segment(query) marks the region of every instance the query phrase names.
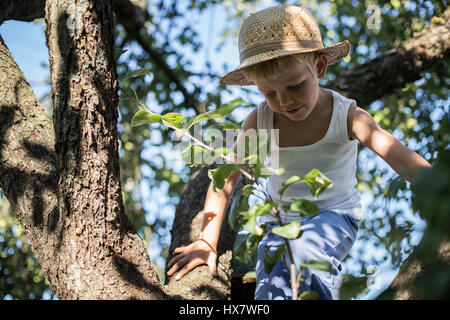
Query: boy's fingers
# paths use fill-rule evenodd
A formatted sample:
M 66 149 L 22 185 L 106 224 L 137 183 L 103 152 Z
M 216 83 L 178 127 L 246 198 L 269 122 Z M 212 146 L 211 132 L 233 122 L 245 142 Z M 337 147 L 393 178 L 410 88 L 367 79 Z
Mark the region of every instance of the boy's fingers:
M 188 259 L 184 254 L 179 254 L 179 255 L 173 258 L 169 263 L 169 267 L 170 269 L 167 274 L 170 276 L 185 264 L 189 261 L 189 257 Z
M 177 274 L 175 277 L 176 280 L 178 280 L 180 279 L 187 273 L 197 266 L 203 263 L 200 262 L 200 263 L 196 260 L 192 260 L 186 264 Z
M 215 276 L 217 274 L 216 263 L 216 257 L 215 253 L 210 253 L 209 255 L 207 264 L 208 264 L 211 275 Z
M 183 252 L 185 247 L 177 247 L 173 252 L 174 254 L 178 253 L 182 253 Z
M 179 254 L 175 256 L 169 261 L 168 267 L 170 268 L 174 263 L 175 263 L 179 260 L 185 256 L 183 254 Z

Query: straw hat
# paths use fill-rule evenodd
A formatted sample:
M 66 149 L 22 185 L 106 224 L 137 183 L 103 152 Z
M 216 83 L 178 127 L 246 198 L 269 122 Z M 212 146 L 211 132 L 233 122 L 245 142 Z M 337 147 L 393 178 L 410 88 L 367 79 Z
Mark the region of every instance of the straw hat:
M 243 86 L 254 85 L 254 83 L 246 79 L 240 70 L 244 68 L 261 62 L 280 57 L 297 53 L 310 52 L 324 53 L 328 59 L 328 64 L 333 64 L 347 55 L 350 49 L 350 43 L 346 40 L 327 47 L 323 46 L 321 34 L 318 26 L 311 14 L 305 9 L 299 6 L 289 5 L 287 6 L 279 6 L 267 8 L 250 15 L 243 23 L 240 30 L 238 43 L 240 59 L 240 65 L 232 71 L 223 75 L 220 79 L 220 84 L 235 84 Z

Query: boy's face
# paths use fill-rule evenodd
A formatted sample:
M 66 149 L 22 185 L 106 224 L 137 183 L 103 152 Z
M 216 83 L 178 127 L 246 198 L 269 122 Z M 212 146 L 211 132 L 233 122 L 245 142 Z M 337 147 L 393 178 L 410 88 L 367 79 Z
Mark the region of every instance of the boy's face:
M 307 66 L 295 60 L 288 60 L 284 63 L 282 73 L 274 78 L 269 80 L 263 79 L 254 81 L 259 91 L 263 93 L 269 106 L 272 110 L 289 119 L 295 121 L 305 120 L 310 114 L 316 105 L 319 94 L 319 84 Z M 323 62 L 319 57 L 318 66 Z M 320 71 L 319 78 L 323 77 Z

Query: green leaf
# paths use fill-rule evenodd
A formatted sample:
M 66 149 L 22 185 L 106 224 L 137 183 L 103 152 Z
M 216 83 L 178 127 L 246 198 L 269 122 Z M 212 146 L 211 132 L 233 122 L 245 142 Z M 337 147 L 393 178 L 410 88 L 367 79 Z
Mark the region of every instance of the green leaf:
M 270 274 L 273 269 L 273 268 L 277 262 L 281 260 L 282 256 L 285 252 L 286 250 L 286 246 L 285 244 L 281 244 L 275 251 L 273 255 L 270 254 L 269 251 L 271 247 L 269 246 L 265 249 L 264 256 L 264 264 L 265 272 L 266 274 Z
M 225 165 L 221 165 L 217 168 L 208 170 L 208 176 L 213 182 L 214 183 L 213 188 L 215 192 L 217 192 L 223 188 L 225 184 L 225 179 L 229 176 L 232 171 L 241 169 L 240 168 L 240 166 L 232 164 L 223 164 Z
M 256 176 L 258 177 L 265 178 L 269 177 L 274 174 L 277 175 L 282 175 L 284 172 L 284 168 L 281 168 L 275 169 L 268 166 L 263 165 L 259 159 L 258 157 L 257 160 L 256 164 L 251 165 L 253 164 L 248 165 L 254 170 Z
M 324 190 L 333 186 L 333 184 L 331 180 L 324 175 L 318 170 L 317 169 L 313 169 L 305 176 L 301 179 L 301 181 L 309 185 L 310 185 L 310 191 L 314 198 L 317 198 Z
M 214 149 L 212 153 L 212 156 L 215 158 L 217 158 L 221 156 L 222 155 L 227 155 L 228 153 L 228 149 L 226 147 L 222 147 L 220 148 Z
M 258 216 L 267 214 L 271 212 L 272 208 L 274 205 L 273 201 L 266 199 L 263 205 L 254 205 L 255 208 L 256 206 L 255 215 L 256 216 Z
M 252 184 L 248 184 L 244 186 L 241 191 L 241 194 L 248 197 L 249 196 L 250 196 L 255 188 Z
M 244 101 L 240 100 L 242 99 L 235 99 L 230 103 L 226 105 L 224 105 L 215 110 L 210 111 L 200 114 L 193 119 L 192 122 L 197 122 L 210 119 L 211 118 L 219 118 L 224 117 L 230 115 L 234 108 L 235 108 Z
M 216 162 L 222 155 L 227 155 L 228 151 L 228 149 L 224 147 L 223 147 L 212 150 L 204 150 L 203 163 L 205 165 L 209 165 Z M 218 164 L 222 164 L 223 163 L 227 161 L 224 159 L 220 159 L 222 161 L 218 162 Z
M 147 124 L 156 123 L 161 123 L 162 119 L 161 115 L 157 114 L 153 114 L 145 110 L 139 110 L 133 117 L 131 122 L 131 126 L 133 127 Z
M 320 270 L 330 272 L 332 272 L 332 267 L 330 263 L 326 261 L 320 260 L 311 260 L 309 263 L 300 265 L 300 269 L 302 270 L 306 268 L 308 268 Z
M 252 185 L 247 185 L 243 188 L 243 192 L 239 193 L 232 199 L 232 203 L 230 211 L 229 219 L 229 224 L 231 228 L 237 232 L 242 230 L 244 224 L 246 220 L 245 214 L 249 209 L 248 199 L 250 195 L 249 190 Z
M 300 221 L 294 221 L 284 226 L 276 227 L 272 229 L 272 232 L 284 238 L 291 239 L 296 239 L 300 237 L 303 232 L 300 228 L 301 224 Z
M 116 61 L 119 60 L 120 56 L 127 51 L 129 50 L 127 48 L 126 50 L 119 48 L 115 48 L 114 51 L 114 53 Z
M 260 226 L 256 222 L 256 217 L 263 215 L 270 214 L 271 210 L 274 205 L 273 201 L 266 199 L 263 204 L 255 204 L 248 210 L 239 212 L 239 215 L 242 217 L 240 221 L 244 222 L 243 228 L 248 231 L 252 234 L 261 235 L 262 231 Z
M 130 78 L 130 77 L 134 77 L 138 76 L 145 75 L 151 76 L 150 71 L 145 68 L 143 68 L 136 71 L 129 73 L 127 73 L 124 77 L 124 81 Z
M 300 282 L 305 281 L 303 280 L 307 280 L 306 279 L 302 277 L 302 273 L 299 273 L 297 276 L 297 281 L 296 279 L 298 287 L 300 286 Z
M 203 160 L 203 157 L 204 149 L 194 144 L 192 144 L 182 152 L 182 157 L 185 163 L 190 165 L 193 166 L 202 164 Z
M 298 300 L 317 300 L 318 298 L 318 293 L 315 291 L 303 291 L 298 298 Z
M 183 126 L 185 117 L 178 113 L 173 112 L 162 115 L 162 118 L 169 123 L 178 128 L 182 128 Z
M 289 186 L 294 183 L 301 181 L 301 178 L 295 175 L 288 178 L 288 179 L 283 182 L 282 186 L 278 191 L 278 192 L 281 196 Z
M 251 234 L 243 241 L 233 250 L 233 257 L 234 257 L 241 262 L 245 264 L 251 264 L 253 261 L 254 256 L 259 244 L 264 235 L 259 236 L 257 235 L 253 235 Z
M 314 202 L 301 199 L 303 200 L 296 200 L 291 203 L 289 207 L 289 211 L 295 212 L 299 212 L 302 216 L 311 216 L 316 214 L 319 213 L 319 209 L 317 205 Z
M 244 225 L 243 228 L 248 231 L 250 232 L 250 234 L 261 236 L 263 234 L 264 230 L 257 224 L 256 220 L 256 216 L 251 216 Z
M 264 203 L 262 204 L 254 204 L 249 210 L 245 212 L 240 213 L 246 217 L 246 219 L 250 219 L 251 217 L 255 217 L 270 213 L 272 208 L 275 204 L 270 200 L 266 199 Z

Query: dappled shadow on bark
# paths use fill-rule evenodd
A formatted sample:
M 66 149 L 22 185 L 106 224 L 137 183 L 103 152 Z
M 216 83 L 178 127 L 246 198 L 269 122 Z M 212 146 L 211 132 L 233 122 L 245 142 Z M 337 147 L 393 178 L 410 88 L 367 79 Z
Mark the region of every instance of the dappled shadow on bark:
M 209 285 L 201 285 L 192 290 L 193 298 L 193 300 L 198 300 L 198 297 L 202 295 L 207 295 L 209 299 L 207 300 L 227 300 L 228 296 L 223 293 L 222 290 L 218 290 L 216 287 Z M 173 294 L 169 296 L 169 300 L 187 300 L 185 296 L 177 294 Z
M 0 106 L 0 173 L 0 186 L 5 192 L 11 204 L 15 206 L 24 195 L 25 191 L 31 187 L 32 191 L 31 201 L 32 207 L 31 217 L 34 226 L 40 227 L 43 222 L 44 207 L 43 192 L 46 189 L 56 194 L 56 173 L 54 153 L 46 147 L 24 139 L 19 142 L 17 147 L 12 150 L 9 145 L 12 141 L 7 141 L 6 135 L 8 130 L 14 130 L 15 123 L 19 121 L 16 115 L 20 101 L 16 91 L 16 101 L 18 101 L 18 105 L 4 105 Z M 51 168 L 47 174 L 38 173 L 32 168 L 38 164 L 33 163 L 28 167 L 25 166 L 24 169 L 20 169 L 18 164 L 16 168 L 7 165 L 15 162 L 22 164 L 32 161 L 33 159 L 38 160 L 43 166 Z M 12 153 L 19 149 L 23 150 L 25 154 L 23 158 L 9 159 L 3 157 L 8 156 L 15 157 Z M 26 172 L 25 167 L 30 170 Z
M 139 289 L 143 289 L 148 290 L 149 293 L 155 294 L 163 297 L 165 294 L 161 288 L 147 281 L 143 274 L 139 270 L 135 264 L 128 260 L 123 258 L 116 254 L 113 254 L 112 260 L 114 266 L 123 279 L 124 280 Z M 137 299 L 137 295 L 133 298 Z

